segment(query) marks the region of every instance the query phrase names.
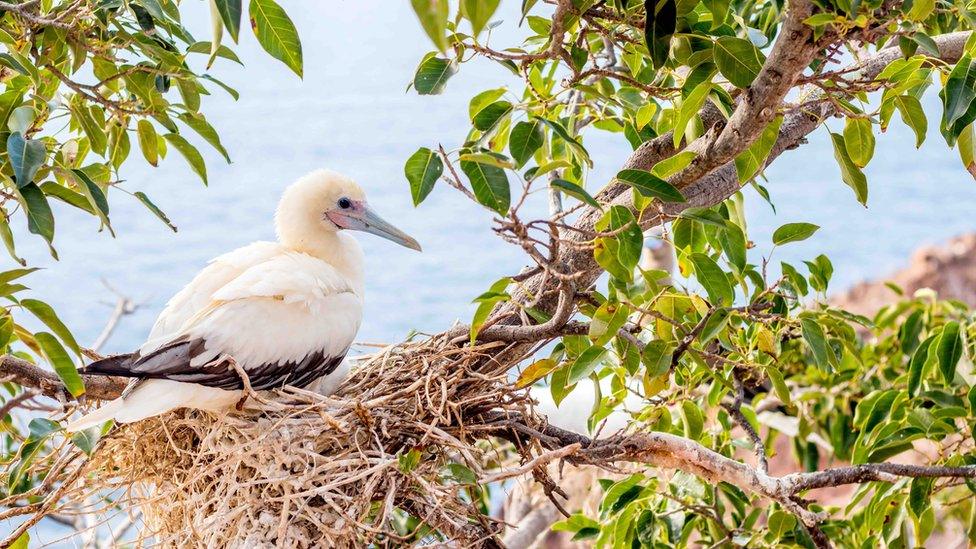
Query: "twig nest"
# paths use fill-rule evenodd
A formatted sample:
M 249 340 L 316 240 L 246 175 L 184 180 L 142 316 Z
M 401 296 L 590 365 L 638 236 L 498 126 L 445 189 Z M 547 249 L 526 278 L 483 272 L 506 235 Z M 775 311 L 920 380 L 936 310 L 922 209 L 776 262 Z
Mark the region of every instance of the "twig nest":
M 475 442 L 486 435 L 471 420 L 486 410 L 525 412 L 525 394 L 514 392 L 504 381 L 504 371 L 471 373 L 467 366 L 493 347 L 459 348 L 436 339 L 400 345 L 364 361 L 333 397 L 296 389 L 281 390 L 255 414 L 217 416 L 189 409 L 118 428 L 108 435 L 89 462 L 88 494 L 103 497 L 108 488 L 128 495 L 126 503 L 140 507 L 144 516 L 143 537 L 163 546 L 254 547 L 356 547 L 405 539 L 395 518 L 409 512 L 454 540 L 484 538 L 485 527 L 473 528 L 468 519 L 471 504 L 462 499 L 463 481 L 445 474 L 445 464 L 459 462 L 479 475 L 483 460 L 499 458 L 497 452 L 486 457 Z M 478 438 L 468 438 L 467 432 L 478 432 Z M 421 459 L 403 460 L 408 453 Z

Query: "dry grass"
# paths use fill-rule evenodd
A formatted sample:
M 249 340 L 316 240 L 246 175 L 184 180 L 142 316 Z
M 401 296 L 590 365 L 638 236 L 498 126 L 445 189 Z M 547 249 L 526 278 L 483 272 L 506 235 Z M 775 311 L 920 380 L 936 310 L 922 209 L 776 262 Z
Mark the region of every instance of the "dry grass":
M 143 536 L 165 546 L 275 546 L 284 547 L 359 546 L 399 541 L 393 525 L 397 514 L 406 511 L 458 542 L 472 541 L 497 525 L 470 523 L 471 505 L 461 484 L 445 479 L 444 465 L 460 462 L 480 475 L 485 463 L 500 456 L 486 445 L 477 443 L 487 435 L 472 418 L 481 410 L 527 411 L 524 393 L 514 392 L 505 382 L 505 367 L 471 372 L 470 365 L 501 349 L 502 343 L 461 349 L 436 338 L 421 342 L 401 344 L 365 360 L 333 397 L 290 388 L 278 392 L 256 413 L 218 417 L 197 411 L 182 411 L 116 429 L 104 439 L 89 462 L 83 493 L 125 492 L 127 504 L 140 506 L 144 516 Z M 423 455 L 414 469 L 403 473 L 397 458 L 416 447 Z

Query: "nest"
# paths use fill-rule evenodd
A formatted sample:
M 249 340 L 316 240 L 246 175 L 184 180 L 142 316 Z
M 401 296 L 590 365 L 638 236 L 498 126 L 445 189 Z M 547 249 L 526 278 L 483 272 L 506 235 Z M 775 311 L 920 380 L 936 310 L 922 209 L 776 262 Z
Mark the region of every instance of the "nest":
M 473 523 L 469 486 L 445 473 L 460 464 L 477 475 L 490 459 L 496 464 L 501 455 L 483 442 L 492 426 L 479 423 L 479 414 L 490 410 L 526 413 L 527 397 L 506 384 L 505 365 L 483 360 L 499 350 L 500 344 L 458 348 L 443 337 L 393 346 L 363 361 L 332 397 L 290 387 L 276 392 L 257 413 L 217 416 L 197 411 L 181 411 L 118 428 L 102 440 L 86 466 L 85 493 L 127 492 L 126 503 L 141 508 L 144 524 L 142 536 L 164 546 L 253 547 L 340 547 L 395 544 L 417 538 L 403 527 L 404 517 L 412 517 L 436 532 L 431 539 L 466 545 L 496 530 L 497 524 Z

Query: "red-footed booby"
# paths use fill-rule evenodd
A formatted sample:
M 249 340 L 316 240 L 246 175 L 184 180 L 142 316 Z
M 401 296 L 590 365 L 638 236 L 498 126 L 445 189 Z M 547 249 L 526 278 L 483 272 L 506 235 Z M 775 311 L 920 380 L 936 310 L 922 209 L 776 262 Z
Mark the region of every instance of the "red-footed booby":
M 69 431 L 80 431 L 112 419 L 126 424 L 184 407 L 215 411 L 227 410 L 242 400 L 244 384 L 237 367 L 246 373 L 252 390 L 265 390 L 290 385 L 303 387 L 324 376 L 336 374 L 362 322 L 363 290 L 363 254 L 358 242 L 343 229 L 365 231 L 419 251 L 418 242 L 382 219 L 368 207 L 363 191 L 350 179 L 331 171 L 322 170 L 306 175 L 285 190 L 274 216 L 278 242 L 257 242 L 217 257 L 170 300 L 156 321 L 147 341 L 138 351 L 93 362 L 81 370 L 83 374 L 133 377 L 123 396 L 67 425 Z

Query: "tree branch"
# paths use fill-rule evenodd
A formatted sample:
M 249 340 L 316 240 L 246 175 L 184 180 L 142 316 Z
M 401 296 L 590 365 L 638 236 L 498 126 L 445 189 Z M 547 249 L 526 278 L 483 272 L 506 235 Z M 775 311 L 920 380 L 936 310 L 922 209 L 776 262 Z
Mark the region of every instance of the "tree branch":
M 58 376 L 54 373 L 20 358 L 10 355 L 1 355 L 0 360 L 0 378 L 13 382 L 23 387 L 35 389 L 45 396 L 67 401 L 73 399 Z M 85 397 L 101 400 L 111 400 L 120 396 L 128 381 L 121 378 L 82 375 L 86 390 Z
M 580 463 L 605 467 L 620 462 L 634 462 L 686 472 L 713 483 L 726 482 L 744 490 L 776 501 L 799 516 L 807 527 L 814 527 L 826 517 L 802 508 L 796 501 L 798 496 L 807 490 L 873 481 L 892 482 L 904 478 L 976 478 L 976 466 L 925 466 L 890 463 L 877 463 L 835 468 L 809 473 L 795 473 L 782 476 L 770 476 L 759 469 L 720 454 L 690 439 L 662 432 L 646 432 L 595 439 L 550 425 L 532 426 L 521 417 L 495 413 L 486 415 L 488 424 L 493 423 L 499 427 L 494 434 L 518 444 L 528 444 L 527 436 L 533 438 L 547 450 L 554 451 L 579 445 L 580 449 L 567 453 L 564 459 L 572 463 Z

